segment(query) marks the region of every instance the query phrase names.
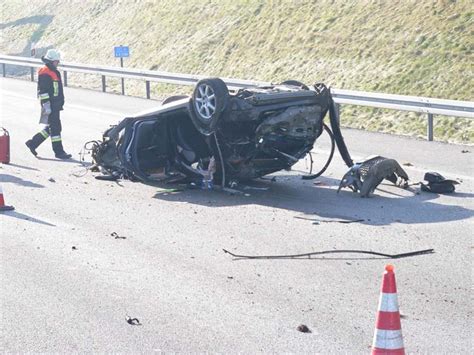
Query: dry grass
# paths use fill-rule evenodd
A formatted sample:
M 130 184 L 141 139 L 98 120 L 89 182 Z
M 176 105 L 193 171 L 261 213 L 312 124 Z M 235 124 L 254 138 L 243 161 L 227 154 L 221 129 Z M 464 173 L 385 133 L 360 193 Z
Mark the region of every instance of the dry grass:
M 472 2 L 468 0 L 340 1 L 283 1 L 221 0 L 99 1 L 9 0 L 0 4 L 1 24 L 0 52 L 11 54 L 28 54 L 30 39 L 38 38 L 40 47 L 56 46 L 64 52 L 66 61 L 118 65 L 118 60 L 113 57 L 113 46 L 122 44 L 131 46 L 131 57 L 124 62 L 129 67 L 277 82 L 288 79 L 300 80 L 307 83 L 324 82 L 337 88 L 467 100 L 473 100 L 473 41 L 474 31 Z M 342 124 L 366 129 L 424 136 L 426 120 L 417 115 L 399 112 L 345 107 Z M 473 143 L 473 124 L 470 120 L 436 117 L 435 139 Z M 163 96 L 168 91 L 181 91 L 176 86 L 152 84 L 153 97 Z M 127 93 L 144 96 L 144 83 L 127 82 Z M 90 77 L 80 80 L 84 87 L 101 81 Z M 120 87 L 111 81 L 112 89 L 119 91 Z

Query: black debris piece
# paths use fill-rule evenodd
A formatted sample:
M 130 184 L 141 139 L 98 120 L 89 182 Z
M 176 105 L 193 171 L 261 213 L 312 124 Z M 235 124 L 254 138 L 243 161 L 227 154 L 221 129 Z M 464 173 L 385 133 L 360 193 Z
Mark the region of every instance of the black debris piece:
M 311 333 L 311 331 L 306 325 L 302 324 L 298 326 L 297 329 L 300 332 L 307 333 Z
M 453 193 L 455 190 L 455 185 L 459 184 L 459 182 L 454 180 L 446 179 L 440 174 L 436 172 L 428 172 L 424 174 L 424 179 L 428 182 L 427 184 L 421 183 L 421 190 L 427 192 L 438 193 L 442 194 L 447 193 Z
M 241 191 L 235 189 L 229 188 L 223 188 L 222 190 L 233 196 L 234 195 L 243 195 L 245 194 Z
M 331 250 L 298 254 L 272 255 L 243 255 L 235 254 L 223 248 L 224 253 L 229 254 L 235 258 L 242 259 L 282 259 L 305 258 L 311 258 L 312 256 L 330 254 L 344 253 L 365 254 L 383 257 L 384 258 L 397 259 L 421 255 L 430 254 L 434 254 L 434 249 L 429 249 L 410 252 L 398 254 L 389 254 L 371 251 L 361 250 Z
M 406 188 L 408 185 L 408 175 L 399 164 L 396 160 L 378 156 L 368 158 L 362 162 L 354 164 L 350 169 L 343 177 L 338 188 L 337 193 L 342 189 L 340 188 L 348 187 L 354 192 L 359 192 L 361 197 L 369 197 L 383 180 L 386 179 L 396 185 L 401 186 Z
M 313 224 L 317 225 L 321 223 L 340 223 L 347 224 L 352 223 L 363 222 L 366 220 L 362 219 L 314 219 L 296 216 L 294 218 L 306 220 L 311 221 L 313 221 Z
M 98 180 L 109 181 L 116 181 L 121 177 L 118 175 L 99 175 L 94 177 Z
M 123 236 L 119 236 L 116 232 L 112 232 L 111 235 L 112 236 L 116 239 L 125 239 L 127 238 Z
M 131 325 L 142 325 L 139 320 L 140 319 L 134 318 L 129 317 L 131 316 L 127 316 L 126 319 L 127 323 Z

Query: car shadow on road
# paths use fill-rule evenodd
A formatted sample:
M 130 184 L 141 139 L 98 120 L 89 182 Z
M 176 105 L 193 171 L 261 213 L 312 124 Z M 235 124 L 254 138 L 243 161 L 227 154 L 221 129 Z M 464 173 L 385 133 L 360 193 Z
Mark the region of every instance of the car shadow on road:
M 450 194 L 451 197 L 458 198 L 473 198 L 474 196 L 474 194 L 472 193 L 468 193 L 457 192 Z
M 368 198 L 363 198 L 349 190 L 344 189 L 337 193 L 338 179 L 327 177 L 321 177 L 314 181 L 306 181 L 295 175 L 279 175 L 275 174 L 264 180 L 260 179 L 252 181 L 246 185 L 237 186 L 234 194 L 217 189 L 211 191 L 205 190 L 194 190 L 178 188 L 173 192 L 172 186 L 166 185 L 161 186 L 164 190 L 157 192 L 153 197 L 160 200 L 185 202 L 213 208 L 247 205 L 258 205 L 298 212 L 297 216 L 310 216 L 315 219 L 338 219 L 343 221 L 363 220 L 356 223 L 377 226 L 395 224 L 419 224 L 434 223 L 467 219 L 474 216 L 473 211 L 462 206 L 437 203 L 440 195 L 421 191 L 417 188 L 403 189 L 390 184 L 381 184 L 372 197 Z M 470 194 L 456 193 L 447 197 L 457 196 L 470 197 Z M 300 223 L 308 223 L 307 220 Z
M 44 225 L 54 227 L 56 227 L 56 225 L 50 223 L 33 217 L 27 215 L 16 211 L 17 210 L 12 210 L 14 211 L 10 211 L 2 213 L 2 216 L 7 216 L 20 219 L 27 221 Z
M 39 184 L 26 180 L 24 180 L 16 176 L 11 175 L 7 174 L 0 174 L 0 183 L 11 183 L 24 186 L 27 187 L 39 188 L 43 188 L 46 186 Z

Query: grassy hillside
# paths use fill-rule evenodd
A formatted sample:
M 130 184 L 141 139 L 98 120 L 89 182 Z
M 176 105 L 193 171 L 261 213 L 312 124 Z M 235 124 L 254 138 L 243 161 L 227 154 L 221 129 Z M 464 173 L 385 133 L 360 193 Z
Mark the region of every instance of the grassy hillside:
M 82 1 L 78 0 L 5 0 L 0 6 L 0 52 L 15 55 L 29 55 L 30 41 L 37 41 L 41 50 L 55 46 L 63 52 L 65 61 L 118 65 L 118 61 L 113 56 L 113 46 L 122 44 L 131 46 L 131 57 L 124 62 L 129 67 L 277 82 L 288 79 L 295 79 L 307 83 L 322 82 L 338 88 L 474 101 L 473 67 L 474 9 L 471 0 L 336 1 L 314 1 L 190 0 L 186 1 L 170 0 L 151 1 L 115 0 Z M 343 109 L 342 123 L 346 126 L 419 136 L 425 136 L 426 116 L 386 110 L 376 110 L 348 106 Z M 467 120 L 436 116 L 435 139 L 474 143 L 474 122 Z M 73 84 L 99 87 L 101 79 L 76 75 L 68 80 Z M 164 91 L 186 91 L 190 89 L 153 84 L 154 97 L 164 95 Z M 144 83 L 128 82 L 127 92 L 144 96 Z M 116 86 L 118 81 L 110 80 L 108 84 Z

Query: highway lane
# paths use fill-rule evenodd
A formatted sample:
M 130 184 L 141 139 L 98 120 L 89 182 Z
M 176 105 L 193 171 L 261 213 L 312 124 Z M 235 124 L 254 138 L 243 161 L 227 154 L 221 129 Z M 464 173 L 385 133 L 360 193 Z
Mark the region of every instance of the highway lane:
M 268 190 L 246 189 L 247 195 L 232 196 L 218 191 L 188 191 L 169 193 L 160 188 L 124 181 L 119 184 L 95 180 L 77 161 L 61 162 L 54 159 L 48 141 L 38 150 L 42 159 L 35 159 L 23 144 L 37 129 L 39 110 L 34 83 L 10 79 L 0 79 L 1 125 L 9 129 L 12 141 L 12 163 L 0 167 L 0 181 L 8 204 L 15 205 L 16 211 L 1 215 L 2 319 L 3 349 L 8 352 L 219 352 L 223 353 L 288 352 L 303 353 L 368 352 L 372 339 L 383 268 L 389 260 L 354 254 L 334 255 L 301 260 L 235 260 L 222 252 L 223 248 L 242 254 L 292 254 L 326 250 L 355 249 L 397 254 L 434 247 L 435 254 L 394 260 L 406 350 L 413 352 L 463 353 L 472 349 L 472 310 L 470 289 L 472 285 L 472 153 L 460 153 L 473 148 L 349 130 L 343 132 L 350 151 L 356 159 L 372 154 L 382 154 L 414 166 L 404 166 L 413 181 L 421 180 L 425 171 L 432 170 L 463 181 L 456 194 L 441 196 L 402 190 L 384 183 L 373 198 L 361 199 L 348 191 L 336 194 L 338 181 L 346 170 L 338 154 L 319 184 L 301 180 L 296 171 L 276 173 L 276 181 L 258 180 L 251 185 Z M 102 131 L 128 114 L 158 105 L 155 101 L 67 88 L 63 120 L 65 148 L 77 158 L 84 142 L 101 137 Z M 297 217 L 312 219 L 345 218 L 365 219 L 360 223 L 314 223 Z M 131 326 L 124 320 L 128 316 L 139 318 L 142 326 Z M 305 335 L 295 329 L 300 324 L 306 324 L 313 332 Z M 317 152 L 327 152 L 328 147 L 323 145 Z M 116 239 L 113 232 L 127 239 Z

